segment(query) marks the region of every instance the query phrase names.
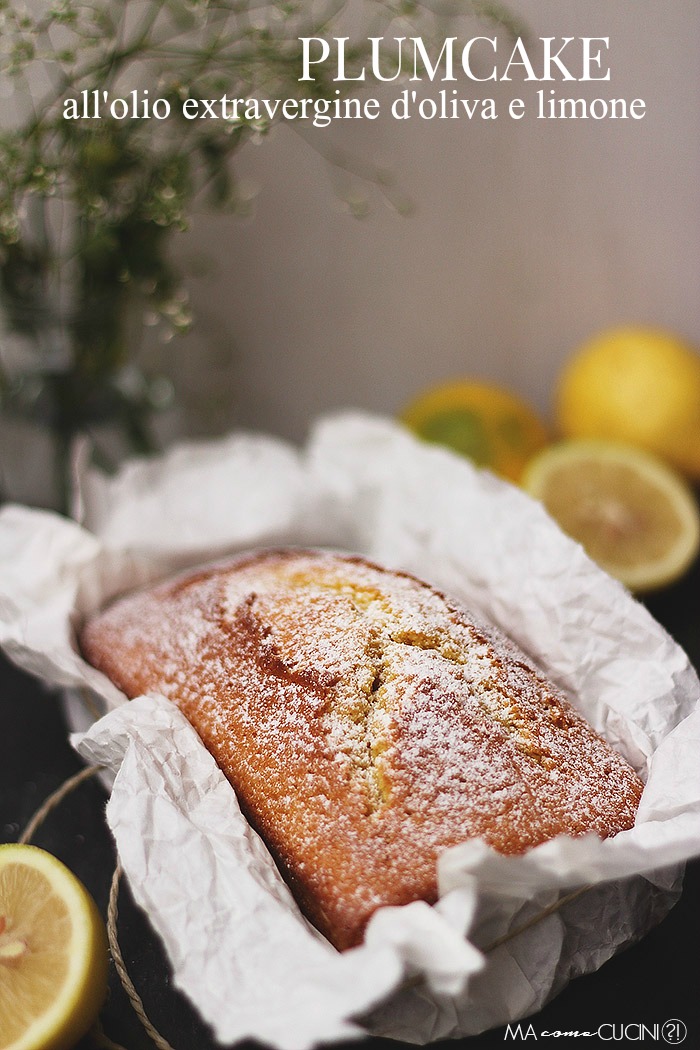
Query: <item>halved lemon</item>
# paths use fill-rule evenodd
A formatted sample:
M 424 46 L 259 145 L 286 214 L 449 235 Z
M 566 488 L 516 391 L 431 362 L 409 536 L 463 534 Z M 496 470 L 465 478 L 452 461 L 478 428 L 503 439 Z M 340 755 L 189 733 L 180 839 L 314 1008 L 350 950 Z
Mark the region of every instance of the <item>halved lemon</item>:
M 700 544 L 700 514 L 693 494 L 683 479 L 654 456 L 630 446 L 605 442 L 580 440 L 564 442 L 551 446 L 532 460 L 523 476 L 523 487 L 542 502 L 564 531 L 580 542 L 595 561 L 635 592 L 648 591 L 673 582 L 687 570 L 697 555 Z
M 30 845 L 0 844 L 0 1050 L 69 1050 L 91 1027 L 104 1000 L 107 986 L 108 952 L 105 926 L 94 902 L 82 883 L 54 856 Z
M 548 435 L 544 426 L 532 408 L 514 393 L 498 386 L 471 379 L 458 379 L 427 389 L 400 412 L 400 419 L 415 433 L 426 441 L 444 445 L 503 476 L 513 481 L 519 481 L 524 467 L 533 455 L 547 443 Z

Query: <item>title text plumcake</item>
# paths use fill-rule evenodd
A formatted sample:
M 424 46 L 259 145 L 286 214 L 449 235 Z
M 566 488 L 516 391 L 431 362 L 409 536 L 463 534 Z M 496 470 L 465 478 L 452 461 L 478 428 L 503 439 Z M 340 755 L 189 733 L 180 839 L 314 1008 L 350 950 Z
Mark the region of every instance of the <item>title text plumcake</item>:
M 264 839 L 306 915 L 340 950 L 359 943 L 370 915 L 380 906 L 436 899 L 436 861 L 442 850 L 477 835 L 501 853 L 519 853 L 560 833 L 610 836 L 633 825 L 642 785 L 634 772 L 509 641 L 490 628 L 477 627 L 464 608 L 413 577 L 385 570 L 357 557 L 281 549 L 255 553 L 122 599 L 87 623 L 80 639 L 85 656 L 131 697 L 154 690 L 177 702 L 235 789 L 245 814 Z

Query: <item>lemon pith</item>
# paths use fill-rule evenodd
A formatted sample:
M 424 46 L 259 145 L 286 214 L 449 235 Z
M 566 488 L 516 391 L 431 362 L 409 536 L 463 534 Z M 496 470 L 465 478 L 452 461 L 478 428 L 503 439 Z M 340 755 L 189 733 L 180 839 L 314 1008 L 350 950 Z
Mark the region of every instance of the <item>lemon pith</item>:
M 79 880 L 53 856 L 33 846 L 8 844 L 0 846 L 0 1050 L 69 1050 L 89 1029 L 98 1013 L 106 992 L 108 958 L 105 927 L 94 902 Z
M 534 459 L 526 471 L 523 482 L 525 489 L 541 501 L 565 531 L 583 545 L 593 559 L 633 590 L 646 591 L 670 583 L 684 573 L 696 556 L 700 545 L 700 514 L 692 494 L 683 480 L 658 459 L 636 448 L 615 443 L 580 440 L 560 443 L 551 447 Z

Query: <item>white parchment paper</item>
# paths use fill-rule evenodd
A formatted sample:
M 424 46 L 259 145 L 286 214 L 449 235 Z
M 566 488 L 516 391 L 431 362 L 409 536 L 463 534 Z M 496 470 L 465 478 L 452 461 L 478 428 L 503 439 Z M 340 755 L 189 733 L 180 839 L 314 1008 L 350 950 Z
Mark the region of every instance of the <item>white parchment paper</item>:
M 109 712 L 75 742 L 83 757 L 109 767 L 116 776 L 107 814 L 133 891 L 164 940 L 178 986 L 191 998 L 222 1043 L 250 1037 L 289 1050 L 373 1032 L 415 1042 L 473 1033 L 535 1011 L 572 976 L 596 968 L 618 948 L 639 936 L 669 909 L 678 891 L 682 862 L 700 851 L 700 684 L 683 651 L 628 593 L 594 566 L 529 497 L 444 450 L 423 445 L 389 421 L 351 414 L 323 419 L 301 451 L 271 438 L 245 435 L 175 449 L 161 458 L 130 463 L 112 480 L 87 472 L 78 493 L 83 525 L 16 506 L 0 511 L 0 643 L 14 660 L 54 685 L 71 686 L 88 711 Z M 647 781 L 635 828 L 610 840 L 557 838 L 520 857 L 503 858 L 475 840 L 444 853 L 439 866 L 441 900 L 433 909 L 422 903 L 376 912 L 362 947 L 339 955 L 304 921 L 261 843 L 241 816 L 232 790 L 185 719 L 161 697 L 144 697 L 125 705 L 123 695 L 82 661 L 75 644 L 74 626 L 113 596 L 191 565 L 257 545 L 324 545 L 360 552 L 391 567 L 407 569 L 452 593 L 511 635 L 568 694 L 576 706 L 635 766 Z M 588 891 L 486 955 L 480 951 L 572 890 L 585 885 Z

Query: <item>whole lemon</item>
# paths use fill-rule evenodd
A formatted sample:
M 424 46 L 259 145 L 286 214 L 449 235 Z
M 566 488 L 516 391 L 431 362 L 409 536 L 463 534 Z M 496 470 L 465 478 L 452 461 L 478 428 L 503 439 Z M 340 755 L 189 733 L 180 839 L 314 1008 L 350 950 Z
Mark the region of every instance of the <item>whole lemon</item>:
M 561 434 L 573 438 L 593 438 L 628 442 L 655 453 L 692 478 L 700 479 L 700 356 L 695 349 L 673 334 L 654 329 L 629 327 L 606 331 L 596 336 L 577 350 L 561 373 L 556 396 L 556 417 Z
M 479 466 L 486 467 L 512 481 L 518 482 L 526 464 L 548 441 L 547 431 L 534 410 L 515 393 L 496 385 L 466 376 L 433 386 L 420 393 L 400 414 L 401 421 L 418 436 L 429 442 L 443 445 L 471 459 Z

